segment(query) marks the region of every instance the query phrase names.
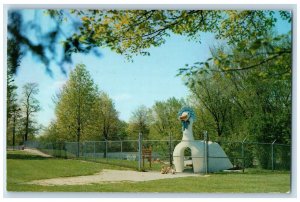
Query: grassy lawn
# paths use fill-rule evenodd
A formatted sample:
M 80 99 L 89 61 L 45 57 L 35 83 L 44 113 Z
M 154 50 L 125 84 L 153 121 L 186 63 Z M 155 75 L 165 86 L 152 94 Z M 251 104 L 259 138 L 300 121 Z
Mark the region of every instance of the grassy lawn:
M 51 158 L 45 158 L 27 154 L 22 151 L 9 151 L 7 158 L 7 190 L 20 192 L 24 191 L 43 192 L 47 191 L 50 192 L 182 192 L 205 193 L 265 193 L 276 192 L 285 193 L 290 191 L 290 173 L 286 171 L 276 171 L 274 172 L 262 170 L 248 170 L 244 173 L 218 173 L 212 174 L 208 177 L 189 177 L 173 179 L 167 179 L 132 183 L 128 182 L 97 184 L 88 185 L 50 186 L 29 185 L 24 183 L 34 180 L 61 177 L 85 175 L 89 175 L 100 171 L 103 169 L 128 169 L 128 168 L 96 162 L 89 162 L 78 160 L 71 160 Z

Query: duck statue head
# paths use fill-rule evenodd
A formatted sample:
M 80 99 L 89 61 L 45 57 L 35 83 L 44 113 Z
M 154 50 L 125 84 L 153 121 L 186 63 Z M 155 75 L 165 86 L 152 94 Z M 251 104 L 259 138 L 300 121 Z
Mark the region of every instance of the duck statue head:
M 194 140 L 192 128 L 193 122 L 195 121 L 196 117 L 194 112 L 192 108 L 188 107 L 183 107 L 178 113 L 178 118 L 181 122 L 182 126 L 183 136 L 182 140 Z

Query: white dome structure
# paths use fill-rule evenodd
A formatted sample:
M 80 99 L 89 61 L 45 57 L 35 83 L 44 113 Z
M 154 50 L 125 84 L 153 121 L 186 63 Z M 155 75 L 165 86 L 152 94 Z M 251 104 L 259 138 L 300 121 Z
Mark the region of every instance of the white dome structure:
M 183 172 L 184 168 L 184 152 L 187 148 L 191 148 L 191 152 L 193 168 L 194 173 L 214 172 L 227 169 L 234 167 L 233 166 L 229 159 L 219 144 L 214 142 L 208 142 L 206 147 L 205 141 L 194 140 L 192 128 L 193 122 L 195 120 L 195 116 L 193 110 L 187 107 L 183 107 L 178 114 L 183 126 L 182 131 L 183 129 L 183 135 L 182 140 L 175 148 L 173 154 L 173 161 L 175 168 L 176 172 Z

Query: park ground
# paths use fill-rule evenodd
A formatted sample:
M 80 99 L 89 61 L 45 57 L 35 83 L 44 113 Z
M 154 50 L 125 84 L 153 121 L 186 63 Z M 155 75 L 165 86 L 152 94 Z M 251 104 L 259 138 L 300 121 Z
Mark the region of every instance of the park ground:
M 289 171 L 273 171 L 257 169 L 246 169 L 244 173 L 236 172 L 230 173 L 224 172 L 216 173 L 212 173 L 206 176 L 188 174 L 184 177 L 177 174 L 173 177 L 172 174 L 163 175 L 153 169 L 150 173 L 137 172 L 130 168 L 99 162 L 93 162 L 81 160 L 52 158 L 35 153 L 35 154 L 24 151 L 7 151 L 7 183 L 6 187 L 8 192 L 127 192 L 174 193 L 290 193 L 291 176 Z M 99 182 L 90 181 L 87 183 L 56 183 L 57 180 L 66 182 L 81 179 L 94 178 L 97 174 L 106 172 L 117 173 L 130 173 L 136 181 L 132 180 L 98 181 Z M 161 176 L 148 181 L 141 181 L 141 178 L 147 178 L 151 173 L 155 176 Z

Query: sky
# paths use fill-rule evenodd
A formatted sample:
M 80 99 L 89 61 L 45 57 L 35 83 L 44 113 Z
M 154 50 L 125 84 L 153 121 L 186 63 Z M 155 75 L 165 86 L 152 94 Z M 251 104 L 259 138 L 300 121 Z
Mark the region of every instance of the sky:
M 127 61 L 124 56 L 115 53 L 106 48 L 100 48 L 101 57 L 97 57 L 92 54 L 88 55 L 78 54 L 73 55 L 73 64 L 69 64 L 69 69 L 73 69 L 79 62 L 85 64 L 87 69 L 90 73 L 93 80 L 98 85 L 99 89 L 107 93 L 112 98 L 121 120 L 128 121 L 133 111 L 141 105 L 151 107 L 157 101 L 167 100 L 169 98 L 174 97 L 178 99 L 187 97 L 189 93 L 188 89 L 184 85 L 180 77 L 176 77 L 179 68 L 184 67 L 185 64 L 190 64 L 200 61 L 204 61 L 211 55 L 208 48 L 221 42 L 215 40 L 213 34 L 201 34 L 201 43 L 190 41 L 185 36 L 171 35 L 166 41 L 166 43 L 157 48 L 149 48 L 150 56 L 135 56 L 132 62 Z M 47 126 L 51 120 L 55 119 L 55 107 L 52 98 L 60 89 L 67 79 L 66 75 L 62 74 L 58 66 L 52 64 L 53 78 L 46 73 L 44 65 L 33 58 L 31 54 L 27 54 L 22 61 L 15 80 L 18 87 L 18 94 L 21 95 L 23 85 L 28 82 L 35 82 L 39 84 L 40 91 L 36 97 L 39 100 L 42 110 L 36 114 L 36 120 L 41 124 Z M 283 33 L 290 29 L 290 25 L 287 23 L 280 22 L 276 28 L 279 33 Z M 47 16 L 42 16 L 41 23 L 45 24 L 44 29 L 51 29 L 51 24 L 47 23 Z M 31 11 L 26 11 L 25 19 L 35 18 Z

